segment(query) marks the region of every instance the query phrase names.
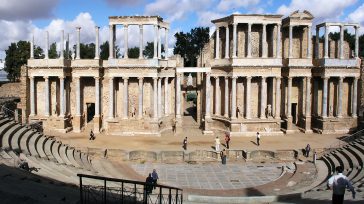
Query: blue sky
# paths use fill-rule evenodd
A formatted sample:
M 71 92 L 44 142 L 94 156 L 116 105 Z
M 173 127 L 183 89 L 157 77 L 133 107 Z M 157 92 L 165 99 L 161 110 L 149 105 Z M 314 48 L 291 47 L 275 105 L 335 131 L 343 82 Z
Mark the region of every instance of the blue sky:
M 173 36 L 175 32 L 182 31 L 186 32 L 195 27 L 200 26 L 209 26 L 213 30 L 213 26 L 210 22 L 211 20 L 235 13 L 249 14 L 250 13 L 263 13 L 288 15 L 295 10 L 309 10 L 315 17 L 314 23 L 326 21 L 347 21 L 360 23 L 362 28 L 359 32 L 363 33 L 364 21 L 364 0 L 0 0 L 0 26 L 3 32 L 0 33 L 0 58 L 3 58 L 1 53 L 8 47 L 11 42 L 15 42 L 19 40 L 29 40 L 34 32 L 36 45 L 44 46 L 44 42 L 45 30 L 49 31 L 51 42 L 58 42 L 60 30 L 65 30 L 66 33 L 70 33 L 71 43 L 75 41 L 75 26 L 81 26 L 81 41 L 85 43 L 89 43 L 94 41 L 94 26 L 97 25 L 101 27 L 100 34 L 101 41 L 107 40 L 108 36 L 108 16 L 145 15 L 159 15 L 172 24 L 169 36 L 169 47 L 173 47 L 175 40 Z M 152 32 L 146 28 L 146 42 L 152 39 Z M 133 45 L 137 45 L 137 40 L 132 35 L 129 44 Z M 116 39 L 122 39 L 123 33 L 119 32 Z M 134 32 L 132 27 L 130 32 Z M 121 46 L 123 42 L 119 42 Z

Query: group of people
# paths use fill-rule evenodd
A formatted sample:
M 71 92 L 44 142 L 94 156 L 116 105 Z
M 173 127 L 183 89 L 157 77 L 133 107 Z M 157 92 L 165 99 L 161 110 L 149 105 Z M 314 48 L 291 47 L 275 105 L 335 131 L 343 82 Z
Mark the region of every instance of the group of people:
M 147 194 L 153 193 L 152 192 L 152 190 L 156 188 L 157 182 L 159 178 L 157 171 L 156 173 L 156 168 L 155 170 L 154 168 L 152 173 L 149 173 L 148 177 L 146 178 L 146 182 L 147 184 L 145 189 Z

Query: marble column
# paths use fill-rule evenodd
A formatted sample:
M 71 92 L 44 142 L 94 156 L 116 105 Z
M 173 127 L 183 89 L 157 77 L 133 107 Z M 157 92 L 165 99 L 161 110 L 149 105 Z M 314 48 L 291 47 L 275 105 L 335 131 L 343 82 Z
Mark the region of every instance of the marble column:
M 359 56 L 359 26 L 355 26 L 355 57 L 358 58 Z
M 169 114 L 169 90 L 168 77 L 165 77 L 164 80 L 164 112 L 167 117 Z
M 250 76 L 249 75 L 246 79 L 246 111 L 245 109 L 246 113 L 246 119 L 251 119 L 251 106 L 250 108 L 251 101 L 251 97 L 250 99 L 251 93 L 251 81 L 252 77 Z
M 228 111 L 229 107 L 229 81 L 228 77 L 225 77 L 224 90 L 225 94 L 224 101 L 224 117 L 227 117 L 225 118 L 229 117 Z
M 337 117 L 341 118 L 342 116 L 342 103 L 343 87 L 343 81 L 344 77 L 339 77 L 338 92 L 338 102 L 337 100 L 338 104 L 337 113 Z
M 79 77 L 74 77 L 74 78 L 76 81 L 76 116 L 80 117 L 81 115 L 81 88 L 80 82 L 81 78 Z
M 158 59 L 161 59 L 161 29 L 162 28 L 158 27 Z
M 260 119 L 265 119 L 266 117 L 265 112 L 266 104 L 267 88 L 266 81 L 266 77 L 261 77 L 261 89 L 260 94 L 261 98 L 260 111 Z
M 161 118 L 162 116 L 162 87 L 161 85 L 162 79 L 161 76 L 158 80 L 158 97 L 157 101 L 158 105 L 158 118 Z
M 316 42 L 315 57 L 317 59 L 319 59 L 319 50 L 320 52 L 319 47 L 319 27 L 316 27 L 316 37 L 315 38 Z
M 114 57 L 114 25 L 109 25 L 109 59 L 113 59 Z
M 69 50 L 69 41 L 70 43 L 69 37 L 69 33 L 67 33 L 66 44 L 66 50 L 67 56 L 66 54 L 67 59 L 70 59 L 69 52 L 70 48 Z
M 30 42 L 30 59 L 34 59 L 34 34 L 33 32 Z
M 81 27 L 76 27 L 77 33 L 77 38 L 76 53 L 76 59 L 80 59 L 80 33 Z
M 275 119 L 279 119 L 280 118 L 280 114 L 281 100 L 281 77 L 276 77 L 276 89 L 275 106 Z
M 45 91 L 44 89 L 45 93 L 45 112 L 44 110 L 45 116 L 49 116 L 50 114 L 50 103 L 49 99 L 50 101 L 49 85 L 49 80 L 48 76 L 46 76 L 44 77 L 45 81 L 45 85 L 44 87 Z
M 101 27 L 95 26 L 95 58 L 93 58 L 98 60 L 100 58 L 99 49 L 99 28 Z
M 44 53 L 45 53 L 45 58 L 43 59 L 49 59 L 49 33 L 50 32 L 46 31 L 46 45 Z
M 138 105 L 138 117 L 139 119 L 143 117 L 143 77 L 140 77 L 138 78 L 139 82 L 139 90 Z
M 232 58 L 236 58 L 237 56 L 237 25 L 239 24 L 235 23 L 233 25 L 233 51 Z
M 123 119 L 128 119 L 129 108 L 129 104 L 128 101 L 129 103 L 128 95 L 129 97 L 128 90 L 128 79 L 130 78 L 126 77 L 123 77 Z M 135 110 L 130 110 L 133 111 Z
M 220 52 L 219 54 L 220 48 L 220 40 L 219 31 L 219 27 L 216 27 L 216 35 L 215 40 L 216 44 L 215 51 L 215 59 L 220 59 Z
M 229 42 L 230 44 L 229 37 L 229 27 L 227 24 L 226 29 L 226 33 L 225 31 L 226 36 L 225 39 L 226 37 L 225 42 L 225 58 L 228 59 L 229 57 L 229 49 L 230 51 L 229 46 Z
M 124 59 L 127 59 L 128 57 L 128 25 L 126 25 L 128 24 L 124 25 Z
M 250 23 L 248 23 L 248 30 L 247 45 L 247 57 L 250 58 L 252 57 L 251 52 L 251 42 L 252 44 L 251 40 L 252 42 L 251 37 L 251 30 L 252 24 Z
M 28 77 L 30 78 L 30 106 L 31 104 L 30 111 L 30 116 L 34 116 L 35 114 L 35 86 L 34 77 L 32 76 Z
M 143 59 L 143 25 L 139 25 L 139 59 Z
M 64 30 L 61 31 L 61 35 L 60 50 L 60 59 L 64 59 Z
M 158 37 L 158 25 L 154 25 L 154 47 L 153 58 L 156 59 L 158 58 L 157 53 L 158 55 L 157 47 L 158 39 L 157 41 Z
M 165 41 L 164 45 L 165 51 L 165 59 L 168 59 L 168 49 L 169 51 L 168 44 L 168 37 L 169 29 L 165 28 Z
M 100 77 L 94 77 L 95 81 L 95 117 L 100 117 Z
M 313 57 L 311 55 L 313 54 L 311 53 L 312 47 L 312 35 L 311 26 L 308 26 L 307 29 L 307 58 L 309 58 L 309 59 Z
M 293 58 L 293 38 L 292 34 L 293 36 L 293 32 L 292 29 L 293 31 L 293 26 L 291 25 L 289 25 L 289 47 L 288 54 L 288 58 Z
M 292 77 L 288 77 L 287 80 L 288 80 L 287 95 L 287 113 L 286 117 L 289 118 L 293 117 L 292 116 L 291 111 L 291 98 L 292 82 Z
M 322 99 L 322 118 L 326 118 L 327 116 L 327 109 L 328 103 L 327 105 L 328 89 L 328 77 L 323 77 L 323 82 Z
M 236 119 L 236 81 L 237 77 L 235 76 L 233 76 L 232 79 L 232 92 L 231 96 L 232 94 L 231 111 L 231 119 Z
M 62 75 L 60 78 L 59 76 L 60 84 L 60 94 L 59 92 L 60 96 L 60 111 L 59 115 L 60 117 L 64 117 L 65 109 L 65 101 L 64 97 L 65 99 L 64 90 L 64 78 Z
M 176 105 L 176 118 L 181 118 L 181 77 L 179 73 L 177 73 L 176 76 L 176 103 L 175 101 Z
M 206 100 L 206 104 L 205 117 L 210 117 L 210 110 L 211 112 L 210 105 L 210 73 L 208 72 L 207 71 L 205 80 L 206 82 L 206 89 L 205 94 Z
M 158 89 L 157 85 L 158 77 L 153 77 L 153 119 L 157 119 L 158 117 L 158 98 L 157 100 L 158 94 Z
M 276 43 L 277 41 L 276 50 L 276 58 L 281 58 L 281 24 L 277 24 L 277 39 Z
M 357 95 L 358 79 L 359 78 L 355 77 L 353 83 L 353 93 L 352 97 L 353 95 L 352 102 L 352 117 L 355 118 L 357 117 Z
M 324 58 L 328 58 L 329 54 L 328 56 L 328 40 L 329 26 L 326 25 L 325 28 L 325 34 L 324 49 Z
M 266 28 L 267 24 L 262 24 L 262 57 L 265 58 L 267 57 L 267 42 L 266 35 L 267 31 L 266 33 Z
M 340 25 L 340 42 L 339 53 L 339 57 L 340 59 L 344 59 L 344 25 Z
M 213 78 L 215 78 L 215 113 L 216 115 L 220 115 L 221 114 L 220 111 L 221 104 L 220 103 L 220 90 L 219 77 L 217 76 Z
M 114 79 L 113 77 L 109 77 L 109 119 L 113 119 L 114 117 Z
M 307 117 L 311 117 L 311 96 L 310 91 L 311 93 L 311 77 L 306 77 L 306 98 L 305 107 L 306 105 L 305 110 L 305 116 Z

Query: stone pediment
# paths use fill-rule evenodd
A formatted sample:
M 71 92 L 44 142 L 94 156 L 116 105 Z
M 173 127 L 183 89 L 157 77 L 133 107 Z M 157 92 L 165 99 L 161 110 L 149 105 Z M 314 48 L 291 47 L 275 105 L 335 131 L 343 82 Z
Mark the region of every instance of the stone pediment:
M 310 20 L 314 18 L 314 17 L 309 11 L 305 10 L 302 12 L 301 12 L 298 10 L 297 10 L 293 12 L 289 15 L 289 18 L 301 19 Z

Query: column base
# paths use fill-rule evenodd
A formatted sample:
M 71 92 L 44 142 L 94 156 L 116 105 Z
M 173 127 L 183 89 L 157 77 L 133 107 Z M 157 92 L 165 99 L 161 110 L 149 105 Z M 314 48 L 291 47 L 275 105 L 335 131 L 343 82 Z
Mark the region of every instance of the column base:
M 304 133 L 311 134 L 309 133 L 313 133 L 313 132 L 311 128 L 311 117 L 307 117 L 303 118 L 304 120 Z
M 73 119 L 72 124 L 73 122 L 73 131 L 77 133 L 80 133 L 81 131 L 82 117 L 81 115 L 77 116 L 77 114 Z
M 99 116 L 94 116 L 93 121 L 94 125 L 93 129 L 94 133 L 100 133 L 101 125 L 101 117 Z

